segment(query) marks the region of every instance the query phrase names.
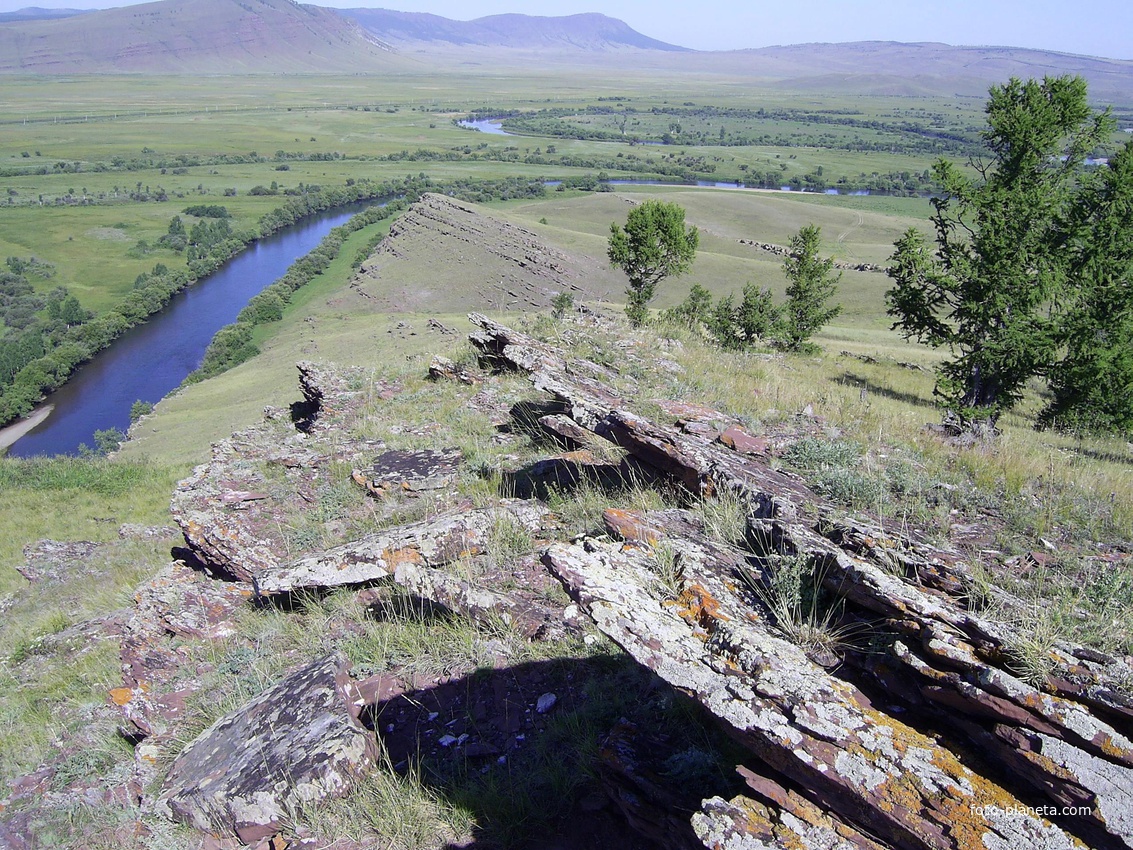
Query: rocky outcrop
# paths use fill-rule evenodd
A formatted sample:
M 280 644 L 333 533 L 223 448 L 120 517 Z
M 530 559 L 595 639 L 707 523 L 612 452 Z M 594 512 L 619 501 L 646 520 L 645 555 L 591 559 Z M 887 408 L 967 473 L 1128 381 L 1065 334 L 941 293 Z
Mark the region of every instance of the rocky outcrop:
M 739 239 L 740 244 L 752 246 L 769 253 L 786 258 L 794 255 L 789 247 L 777 245 L 772 243 L 763 243 L 747 239 Z M 840 270 L 845 270 L 869 272 L 884 272 L 885 268 L 876 264 L 867 262 L 857 263 L 851 263 L 835 261 L 833 267 Z
M 490 544 L 492 533 L 502 523 L 510 523 L 529 532 L 537 531 L 547 510 L 529 502 L 517 501 L 494 508 L 461 511 L 432 520 L 398 527 L 390 532 L 371 535 L 347 544 L 258 571 L 250 577 L 258 592 L 268 594 L 363 584 L 391 576 L 410 582 L 409 575 L 418 576 L 412 582 L 420 590 L 426 589 L 414 567 L 435 568 L 454 561 L 484 553 Z
M 159 801 L 178 820 L 216 836 L 234 835 L 247 844 L 273 835 L 300 806 L 343 793 L 376 762 L 377 746 L 373 735 L 359 723 L 354 705 L 359 700 L 351 685 L 345 659 L 332 656 L 314 662 L 292 674 L 237 711 L 222 718 L 189 745 L 174 762 L 167 775 Z
M 885 532 L 866 518 L 845 517 L 795 478 L 770 467 L 744 438 L 718 442 L 646 419 L 630 411 L 597 365 L 569 359 L 553 348 L 475 314 L 473 341 L 490 363 L 528 372 L 534 385 L 554 395 L 578 427 L 609 440 L 704 498 L 728 491 L 743 499 L 748 515 L 743 548 L 707 539 L 692 516 L 674 511 L 642 516 L 608 515 L 608 529 L 628 540 L 623 545 L 593 540 L 549 546 L 544 561 L 605 633 L 676 688 L 694 696 L 751 751 L 761 769 L 744 773 L 752 796 L 707 802 L 693 824 L 708 847 L 763 846 L 943 848 L 1133 846 L 1133 715 L 1120 679 L 1129 676 L 1128 664 L 1089 650 L 1055 645 L 1048 655 L 1050 674 L 1030 683 L 1015 672 L 1012 630 L 971 610 L 964 602 L 972 571 L 956 551 Z M 829 619 L 791 624 L 791 611 L 776 603 L 777 575 L 789 568 L 802 570 L 800 581 L 830 599 Z M 828 634 L 813 646 L 799 646 L 820 627 Z M 946 730 L 946 737 L 925 735 L 924 729 Z
M 388 235 L 362 265 L 350 285 L 351 296 L 361 310 L 386 313 L 463 311 L 485 304 L 507 310 L 548 309 L 555 296 L 567 291 L 579 297 L 606 297 L 620 290 L 625 284 L 608 265 L 580 254 L 569 255 L 554 247 L 532 231 L 462 201 L 435 193 L 425 193 L 392 225 Z M 422 264 L 419 258 L 428 255 L 432 261 Z

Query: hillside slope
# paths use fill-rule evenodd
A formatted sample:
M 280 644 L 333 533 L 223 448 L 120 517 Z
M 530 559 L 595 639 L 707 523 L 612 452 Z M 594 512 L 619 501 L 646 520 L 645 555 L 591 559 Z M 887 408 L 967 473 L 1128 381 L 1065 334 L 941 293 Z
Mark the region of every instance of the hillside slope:
M 589 257 L 571 256 L 544 243 L 535 233 L 497 217 L 486 215 L 476 206 L 434 194 L 427 194 L 396 222 L 385 241 L 365 263 L 350 286 L 351 294 L 343 304 L 347 309 L 386 312 L 425 310 L 459 312 L 486 305 L 505 310 L 547 310 L 554 296 L 565 290 L 587 298 L 609 298 L 619 291 L 622 283 L 619 275 Z
M 357 27 L 332 11 L 285 0 L 162 0 L 156 2 L 53 20 L 26 21 L 0 25 L 0 72 L 55 73 L 123 72 L 166 73 L 328 72 L 397 70 L 405 63 Z
M 453 45 L 469 47 L 515 48 L 520 49 L 549 48 L 603 51 L 634 49 L 688 52 L 685 48 L 650 38 L 634 30 L 622 21 L 595 13 L 588 13 L 554 17 L 513 14 L 492 15 L 469 21 L 456 21 L 432 14 L 358 8 L 341 10 L 340 14 L 358 24 L 377 38 L 401 46 Z

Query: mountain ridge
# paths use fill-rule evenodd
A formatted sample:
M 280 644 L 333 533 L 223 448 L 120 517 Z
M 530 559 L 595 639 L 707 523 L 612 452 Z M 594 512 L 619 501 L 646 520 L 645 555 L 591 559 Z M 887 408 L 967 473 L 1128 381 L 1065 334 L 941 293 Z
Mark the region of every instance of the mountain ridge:
M 1133 61 L 1008 46 L 960 46 L 934 42 L 870 41 L 784 45 L 727 51 L 698 51 L 653 39 L 634 30 L 625 22 L 596 13 L 551 17 L 508 13 L 461 22 L 433 14 L 376 9 L 333 9 L 283 0 L 159 0 L 149 3 L 70 16 L 0 22 L 0 74 L 147 73 L 263 74 L 272 73 L 378 74 L 488 67 L 610 73 L 675 74 L 700 73 L 756 80 L 773 88 L 873 96 L 984 96 L 989 86 L 1013 76 L 1023 78 L 1077 74 L 1086 78 L 1094 101 L 1133 107 Z
M 341 72 L 397 70 L 402 64 L 391 51 L 352 23 L 326 8 L 280 0 L 160 0 L 139 5 L 96 11 L 77 16 L 0 24 L 0 73 L 174 73 Z
M 693 52 L 686 48 L 653 39 L 638 32 L 622 21 L 599 13 L 584 13 L 565 16 L 538 16 L 510 13 L 487 16 L 467 21 L 458 21 L 427 13 L 399 12 L 391 9 L 338 9 L 340 15 L 355 22 L 369 33 L 384 41 L 424 45 L 438 42 L 466 47 L 490 47 L 519 48 L 562 47 L 589 50 L 636 49 L 678 52 Z

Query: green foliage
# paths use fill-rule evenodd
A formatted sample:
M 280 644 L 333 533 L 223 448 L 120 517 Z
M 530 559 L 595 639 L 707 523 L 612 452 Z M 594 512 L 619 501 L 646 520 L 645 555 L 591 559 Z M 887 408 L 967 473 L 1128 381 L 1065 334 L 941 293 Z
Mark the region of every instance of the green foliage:
M 1101 170 L 1088 179 L 1069 225 L 1070 286 L 1059 340 L 1065 347 L 1065 354 L 1051 372 L 1053 399 L 1040 416 L 1040 423 L 1079 430 L 1113 431 L 1133 435 L 1133 145 L 1127 143 Z
M 129 414 L 131 423 L 137 422 L 139 419 L 152 413 L 154 406 L 152 403 L 140 400 L 136 400 L 132 405 Z
M 183 210 L 184 214 L 200 218 L 228 218 L 230 214 L 227 208 L 221 205 L 192 205 Z
M 776 343 L 785 350 L 795 352 L 806 351 L 814 348 L 807 340 L 842 311 L 840 306 L 826 306 L 834 294 L 841 274 L 832 275 L 833 259 L 819 257 L 821 229 L 814 225 L 805 225 L 790 241 L 790 254 L 784 262 L 784 271 L 789 281 L 786 292 L 787 298 L 775 331 Z M 764 308 L 762 304 L 753 304 L 753 312 Z
M 743 298 L 737 312 L 735 320 L 748 346 L 759 340 L 773 335 L 781 319 L 781 310 L 773 304 L 771 291 L 765 287 L 758 287 L 753 284 L 749 284 L 744 287 Z
M 122 442 L 126 441 L 126 434 L 119 429 L 113 427 L 108 429 L 96 430 L 93 435 L 94 447 L 91 451 L 95 456 L 105 456 L 117 450 Z M 86 445 L 80 445 L 80 452 L 86 454 Z
M 698 284 L 693 284 L 686 300 L 663 314 L 664 320 L 698 331 L 704 328 L 718 345 L 727 350 L 744 350 L 772 334 L 779 322 L 780 311 L 773 303 L 770 290 L 750 284 L 744 286 L 742 302 L 737 306 L 733 295 L 728 295 L 714 304 L 710 293 Z
M 699 234 L 695 227 L 685 228 L 685 210 L 676 203 L 648 200 L 630 210 L 624 229 L 616 223 L 611 223 L 607 254 L 611 264 L 624 272 L 629 279 L 626 312 L 633 326 L 641 326 L 647 315 L 647 306 L 654 296 L 657 284 L 666 277 L 683 275 L 690 269 L 698 246 Z
M 1088 195 L 1078 188 L 1083 162 L 1113 127 L 1109 114 L 1094 114 L 1088 105 L 1085 81 L 1066 76 L 1022 83 L 1017 78 L 990 90 L 984 141 L 991 154 L 990 162 L 972 161 L 981 178 L 966 177 L 952 162 L 940 161 L 934 170 L 943 192 L 935 201 L 936 253 L 932 257 L 915 231 L 908 231 L 895 245 L 888 273 L 895 283 L 887 297 L 896 330 L 934 346 L 948 346 L 954 354 L 940 369 L 936 391 L 962 426 L 990 432 L 1001 414 L 1017 402 L 1028 379 L 1049 369 L 1059 349 L 1059 320 L 1050 307 L 1066 293 L 1068 280 L 1067 224 Z
M 712 296 L 710 292 L 699 284 L 693 284 L 686 299 L 678 306 L 665 311 L 664 319 L 687 327 L 693 330 L 698 330 L 709 323 L 712 310 Z
M 556 295 L 551 301 L 552 315 L 555 319 L 560 320 L 574 307 L 574 296 L 569 292 L 564 291 Z

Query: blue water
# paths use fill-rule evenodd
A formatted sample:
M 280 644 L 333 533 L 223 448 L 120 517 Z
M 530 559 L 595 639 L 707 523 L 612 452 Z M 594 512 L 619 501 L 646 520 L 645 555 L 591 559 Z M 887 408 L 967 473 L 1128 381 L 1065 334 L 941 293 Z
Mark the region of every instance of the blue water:
M 212 274 L 174 296 L 165 309 L 129 331 L 77 370 L 68 382 L 45 400 L 55 408 L 45 421 L 15 442 L 7 454 L 15 456 L 78 454 L 81 444 L 93 446 L 93 432 L 112 428 L 127 430 L 131 406 L 138 400 L 155 403 L 178 386 L 199 365 L 210 340 L 220 328 L 234 321 L 250 299 L 283 275 L 293 262 L 313 249 L 327 233 L 373 202 L 340 207 L 308 218 L 255 243 Z
M 463 120 L 458 122 L 460 126 L 480 131 L 488 134 L 508 136 L 514 135 L 503 131 L 500 120 L 482 119 L 484 120 L 471 121 Z

